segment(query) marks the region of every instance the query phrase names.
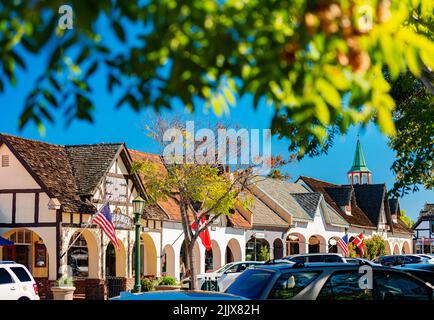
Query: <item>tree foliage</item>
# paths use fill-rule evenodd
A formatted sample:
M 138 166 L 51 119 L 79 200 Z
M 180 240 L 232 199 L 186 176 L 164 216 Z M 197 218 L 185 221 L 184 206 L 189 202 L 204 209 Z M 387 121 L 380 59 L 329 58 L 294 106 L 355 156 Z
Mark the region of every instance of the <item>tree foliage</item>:
M 377 235 L 373 235 L 372 237 L 365 240 L 364 243 L 364 249 L 365 253 L 364 257 L 367 259 L 372 260 L 380 256 L 385 255 L 386 251 L 386 245 L 384 240 L 381 236 Z
M 28 65 L 20 52 L 43 53 L 48 59 L 46 71 L 41 75 L 27 99 L 20 120 L 20 128 L 32 121 L 41 126 L 44 121 L 53 121 L 53 111 L 63 110 L 67 124 L 74 119 L 93 120 L 94 101 L 89 79 L 98 68 L 107 73 L 107 87 L 111 93 L 116 87 L 124 91 L 116 106 L 128 105 L 135 110 L 150 106 L 156 109 L 170 108 L 176 99 L 192 110 L 204 103 L 218 115 L 228 111 L 230 106 L 236 104 L 236 96 L 253 95 L 254 107 L 266 100 L 275 110 L 272 126 L 275 134 L 290 138 L 290 149 L 310 154 L 330 145 L 330 137 L 339 132 L 346 132 L 349 126 L 374 120 L 385 134 L 396 133 L 391 117 L 395 104 L 389 93 L 390 87 L 382 72 L 386 66 L 394 80 L 406 69 L 419 78 L 423 68 L 434 70 L 434 45 L 422 30 L 416 29 L 410 20 L 420 20 L 432 15 L 433 5 L 432 0 L 343 0 L 339 1 L 311 0 L 282 1 L 278 0 L 226 1 L 205 0 L 181 1 L 174 0 L 142 1 L 69 1 L 74 10 L 74 30 L 57 29 L 58 9 L 63 2 L 54 0 L 40 1 L 23 0 L 1 4 L 0 25 L 1 61 L 2 67 L 0 89 L 5 81 L 16 84 L 17 66 L 24 69 Z M 101 19 L 108 21 L 108 27 L 103 33 L 95 22 Z M 115 34 L 120 43 L 110 42 L 107 38 L 109 32 Z

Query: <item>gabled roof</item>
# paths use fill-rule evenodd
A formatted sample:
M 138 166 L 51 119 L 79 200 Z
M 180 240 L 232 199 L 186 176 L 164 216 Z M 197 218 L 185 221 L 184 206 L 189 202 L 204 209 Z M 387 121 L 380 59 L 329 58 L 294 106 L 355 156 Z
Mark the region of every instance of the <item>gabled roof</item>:
M 299 180 L 300 179 L 304 181 L 312 190 L 322 193 L 326 201 L 336 212 L 340 214 L 342 218 L 346 220 L 350 225 L 356 226 L 360 226 L 366 228 L 375 229 L 376 227 L 370 220 L 366 215 L 357 205 L 355 200 L 354 195 L 352 196 L 351 207 L 351 215 L 347 215 L 333 199 L 330 195 L 326 190 L 328 188 L 338 188 L 341 186 L 327 182 L 319 180 L 304 176 L 300 176 Z
M 296 219 L 307 220 L 312 220 L 312 216 L 308 213 L 296 199 L 293 195 L 295 193 L 306 193 L 307 190 L 303 187 L 297 184 L 288 181 L 270 178 L 263 177 L 259 177 L 254 183 L 257 188 L 264 194 L 269 197 L 275 202 L 286 210 L 292 217 Z
M 99 144 L 81 145 L 69 146 L 65 146 L 65 150 L 72 167 L 78 194 L 81 195 L 93 195 L 101 180 L 110 168 L 112 163 L 123 145 L 122 143 L 110 143 L 108 144 L 103 143 Z
M 352 166 L 348 172 L 356 172 L 361 171 L 366 172 L 370 172 L 370 171 L 367 166 L 366 163 L 359 139 L 358 138 L 357 143 L 354 158 Z
M 434 204 L 427 203 L 426 202 L 424 206 L 420 211 L 419 216 L 417 220 L 414 224 L 412 228 L 413 230 L 416 229 L 419 224 L 423 221 L 434 221 Z
M 291 194 L 295 199 L 309 215 L 312 219 L 314 218 L 321 199 L 321 194 L 316 192 L 313 192 L 309 193 L 293 193 Z
M 349 205 L 351 200 L 353 190 L 352 190 L 351 186 L 337 186 L 335 187 L 326 187 L 325 190 L 330 196 L 337 205 L 341 207 Z
M 51 197 L 56 197 L 62 205 L 62 210 L 66 212 L 76 212 L 91 213 L 95 211 L 95 207 L 91 204 L 80 199 L 73 172 L 73 169 L 64 146 L 51 144 L 39 141 L 31 140 L 4 134 L 0 134 L 0 141 L 7 145 L 22 164 L 47 193 Z
M 389 201 L 389 206 L 391 214 L 398 215 L 399 217 L 399 204 L 398 199 L 394 198 L 391 198 L 387 201 Z
M 248 209 L 253 215 L 253 227 L 274 227 L 289 228 L 289 223 L 287 222 L 281 217 L 260 198 L 259 196 L 255 195 L 251 192 L 246 190 L 240 194 L 240 199 L 245 200 L 248 198 L 251 200 L 251 204 Z
M 368 217 L 374 225 L 378 225 L 380 217 L 381 211 L 384 205 L 385 198 L 387 194 L 386 185 L 384 184 L 357 184 L 352 186 L 355 192 L 357 204 L 363 211 Z M 384 211 L 386 215 L 387 221 L 390 225 L 391 222 L 390 211 L 385 208 L 384 207 Z

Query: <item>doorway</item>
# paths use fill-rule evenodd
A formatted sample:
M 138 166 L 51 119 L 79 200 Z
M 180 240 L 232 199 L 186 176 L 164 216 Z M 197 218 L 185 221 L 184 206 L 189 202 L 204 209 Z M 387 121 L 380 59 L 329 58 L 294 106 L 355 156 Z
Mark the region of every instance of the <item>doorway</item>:
M 107 246 L 106 253 L 106 276 L 116 276 L 116 254 L 115 249 L 112 243 L 110 242 L 111 243 Z

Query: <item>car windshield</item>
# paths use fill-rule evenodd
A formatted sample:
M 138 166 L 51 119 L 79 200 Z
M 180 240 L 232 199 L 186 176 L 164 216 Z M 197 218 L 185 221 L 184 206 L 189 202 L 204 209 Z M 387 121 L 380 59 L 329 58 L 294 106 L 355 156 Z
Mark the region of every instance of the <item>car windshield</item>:
M 233 266 L 233 263 L 229 263 L 231 264 L 227 264 L 223 266 L 214 272 L 217 273 L 222 273 L 228 269 L 232 266 Z
M 250 299 L 259 299 L 261 296 L 265 288 L 270 281 L 274 274 L 274 272 L 266 270 L 256 269 L 248 269 L 240 275 L 229 287 L 225 292 L 228 293 L 241 296 Z

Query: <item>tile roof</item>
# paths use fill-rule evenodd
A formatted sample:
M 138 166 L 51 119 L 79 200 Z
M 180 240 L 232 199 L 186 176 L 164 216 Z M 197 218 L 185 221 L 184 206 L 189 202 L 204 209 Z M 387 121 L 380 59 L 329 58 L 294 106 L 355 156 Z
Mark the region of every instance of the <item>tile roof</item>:
M 330 196 L 337 205 L 341 207 L 350 204 L 351 199 L 352 195 L 352 188 L 349 186 L 337 186 L 335 187 L 326 187 L 325 190 Z
M 103 177 L 110 168 L 110 165 L 119 151 L 123 144 L 119 143 L 107 144 L 103 143 L 101 144 L 85 145 L 65 146 L 65 150 L 72 167 L 78 194 L 81 195 L 93 195 L 98 185 Z
M 297 184 L 282 180 L 270 178 L 260 177 L 254 182 L 256 187 L 265 194 L 272 198 L 273 200 L 291 214 L 295 218 L 306 220 L 310 220 L 313 218 L 305 210 L 292 194 L 295 193 L 306 193 L 307 190 L 302 186 Z
M 352 186 L 356 196 L 357 206 L 363 210 L 363 211 L 374 225 L 378 225 L 380 217 L 381 211 L 384 205 L 384 201 L 387 193 L 386 186 L 385 184 L 357 184 Z M 384 208 L 389 223 L 391 220 L 390 215 L 388 218 L 387 216 L 391 214 Z
M 78 194 L 78 190 L 76 185 L 72 166 L 68 159 L 68 155 L 63 146 L 51 144 L 39 141 L 25 139 L 18 137 L 4 134 L 0 134 L 0 138 L 12 147 L 16 151 L 16 155 L 24 161 L 24 165 L 28 165 L 30 170 L 41 183 L 48 189 L 47 192 L 58 199 L 62 205 L 62 210 L 66 212 L 78 212 L 91 213 L 95 211 L 95 207 L 91 204 L 81 200 Z
M 260 198 L 260 197 L 248 191 L 244 191 L 240 196 L 241 199 L 248 197 L 252 200 L 251 205 L 247 208 L 253 213 L 253 227 L 263 226 L 266 227 L 281 227 L 288 228 L 290 224 L 282 218 L 272 209 L 264 202 Z
M 309 215 L 312 219 L 313 219 L 316 213 L 319 204 L 321 199 L 321 194 L 317 192 L 313 192 L 309 193 L 295 193 L 291 194 L 302 207 Z
M 353 195 L 352 194 L 351 209 L 351 215 L 346 214 L 334 200 L 326 190 L 326 188 L 336 188 L 340 186 L 331 183 L 319 180 L 304 176 L 302 176 L 298 179 L 302 179 L 312 190 L 322 193 L 326 201 L 336 212 L 340 214 L 342 218 L 346 220 L 351 225 L 358 226 L 362 226 L 368 228 L 375 229 L 376 227 L 370 220 L 366 215 L 357 205 Z

